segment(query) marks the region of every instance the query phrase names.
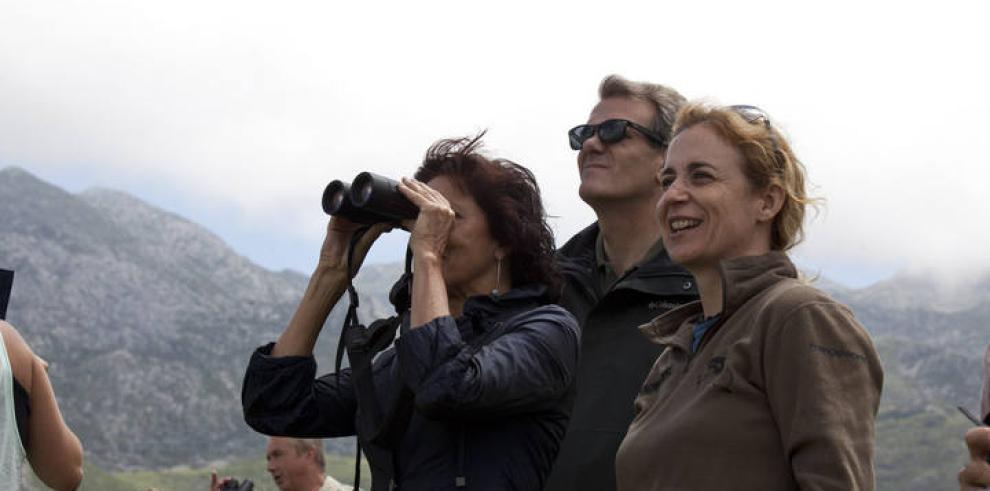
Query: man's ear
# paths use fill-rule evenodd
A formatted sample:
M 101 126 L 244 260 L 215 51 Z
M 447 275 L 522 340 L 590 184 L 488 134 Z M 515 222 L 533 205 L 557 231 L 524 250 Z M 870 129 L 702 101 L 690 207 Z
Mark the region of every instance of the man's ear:
M 782 186 L 777 183 L 771 183 L 760 193 L 759 208 L 758 212 L 759 221 L 772 221 L 782 208 L 786 194 Z
M 659 183 L 659 177 L 665 163 L 666 154 L 666 150 L 662 151 L 658 152 L 658 156 L 655 160 L 656 165 L 655 169 L 655 175 Z

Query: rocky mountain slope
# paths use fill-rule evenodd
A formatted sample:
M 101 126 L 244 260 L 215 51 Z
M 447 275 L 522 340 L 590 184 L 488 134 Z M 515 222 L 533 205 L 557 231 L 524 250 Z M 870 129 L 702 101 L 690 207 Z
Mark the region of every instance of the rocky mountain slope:
M 300 273 L 267 271 L 237 254 L 212 233 L 180 217 L 148 205 L 124 193 L 98 189 L 73 195 L 46 183 L 17 168 L 0 169 L 0 214 L 4 223 L 0 239 L 0 266 L 17 272 L 7 319 L 22 331 L 35 350 L 51 362 L 50 373 L 66 418 L 85 443 L 88 456 L 108 468 L 168 466 L 202 461 L 228 455 L 258 454 L 264 441 L 243 424 L 239 402 L 241 377 L 250 353 L 258 345 L 274 339 L 287 322 L 308 280 Z M 322 366 L 330 367 L 342 313 L 334 311 L 316 352 Z M 364 319 L 387 305 L 381 298 L 364 301 Z M 378 279 L 375 266 L 362 275 Z
M 920 276 L 901 275 L 863 290 L 832 291 L 832 295 L 851 306 L 862 324 L 870 330 L 884 363 L 885 381 L 878 423 L 876 463 L 878 490 L 957 490 L 955 474 L 969 456 L 961 437 L 971 425 L 955 407 L 964 405 L 976 414 L 982 380 L 982 359 L 990 338 L 990 330 L 986 323 L 990 310 L 986 290 L 970 290 L 961 284 L 947 285 L 937 280 Z M 990 277 L 985 274 L 969 279 L 968 284 L 987 283 Z

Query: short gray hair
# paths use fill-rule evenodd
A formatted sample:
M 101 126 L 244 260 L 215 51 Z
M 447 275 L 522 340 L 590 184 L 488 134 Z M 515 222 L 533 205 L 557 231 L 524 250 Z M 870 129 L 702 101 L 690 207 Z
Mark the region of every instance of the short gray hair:
M 321 470 L 321 471 L 325 472 L 325 466 L 324 447 L 321 439 L 313 439 L 291 438 L 293 446 L 295 447 L 297 454 L 303 453 L 310 448 L 314 449 L 316 463 Z
M 625 97 L 650 103 L 655 108 L 655 114 L 650 126 L 655 133 L 663 138 L 665 147 L 669 143 L 673 125 L 678 111 L 686 103 L 686 99 L 677 91 L 667 86 L 646 82 L 630 81 L 619 75 L 613 74 L 605 77 L 602 81 L 598 90 L 600 100 L 615 97 Z

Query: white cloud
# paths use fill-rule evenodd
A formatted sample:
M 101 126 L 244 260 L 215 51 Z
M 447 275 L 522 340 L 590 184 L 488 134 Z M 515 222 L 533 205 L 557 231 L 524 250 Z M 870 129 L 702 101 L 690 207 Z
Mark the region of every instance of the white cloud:
M 526 3 L 416 2 L 373 3 L 285 2 L 103 2 L 8 2 L 0 7 L 0 165 L 17 164 L 46 176 L 122 188 L 205 223 L 269 266 L 305 268 L 323 233 L 317 200 L 325 182 L 367 169 L 390 175 L 411 173 L 429 143 L 440 137 L 464 135 L 489 127 L 488 148 L 531 167 L 541 181 L 558 235 L 565 239 L 594 217 L 576 197 L 577 175 L 563 132 L 588 116 L 600 77 L 612 72 L 673 85 L 689 96 L 761 105 L 789 134 L 829 206 L 796 254 L 828 275 L 858 264 L 880 269 L 985 263 L 983 250 L 990 241 L 990 228 L 978 225 L 990 208 L 983 196 L 988 176 L 983 116 L 990 108 L 983 51 L 990 39 L 971 3 L 949 1 L 922 7 L 903 3 L 831 3 L 808 7 L 790 2 L 669 5 L 656 2 L 611 6 L 597 2 Z

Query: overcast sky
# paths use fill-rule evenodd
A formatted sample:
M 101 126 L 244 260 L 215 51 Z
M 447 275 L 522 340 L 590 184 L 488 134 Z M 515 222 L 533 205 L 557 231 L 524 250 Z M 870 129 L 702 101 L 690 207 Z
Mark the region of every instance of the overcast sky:
M 326 182 L 368 170 L 392 176 L 412 174 L 431 141 L 488 130 L 488 151 L 529 166 L 539 177 L 560 243 L 595 218 L 578 196 L 575 155 L 567 146 L 565 130 L 587 119 L 601 78 L 610 73 L 672 85 L 688 97 L 762 106 L 789 136 L 809 171 L 814 193 L 828 200 L 823 213 L 808 223 L 808 240 L 793 253 L 800 265 L 851 286 L 864 286 L 904 269 L 958 272 L 990 264 L 988 215 L 990 76 L 986 67 L 990 37 L 984 2 L 794 2 L 457 2 L 29 1 L 0 0 L 0 166 L 17 165 L 74 193 L 93 186 L 120 189 L 207 226 L 243 254 L 271 269 L 312 270 L 326 223 L 318 202 Z M 400 260 L 405 234 L 396 233 L 373 251 L 374 261 Z

